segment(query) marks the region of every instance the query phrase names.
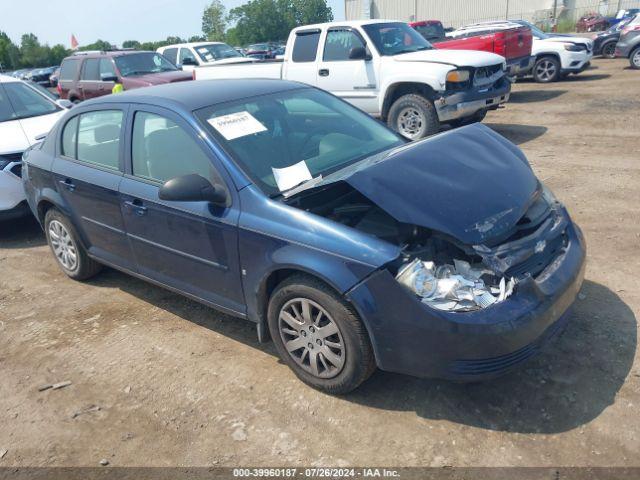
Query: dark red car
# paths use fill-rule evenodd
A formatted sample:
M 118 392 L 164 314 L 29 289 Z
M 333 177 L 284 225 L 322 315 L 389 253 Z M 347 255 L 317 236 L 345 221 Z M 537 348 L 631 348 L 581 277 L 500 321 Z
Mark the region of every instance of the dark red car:
M 116 80 L 122 83 L 124 90 L 175 82 L 192 80 L 192 75 L 179 69 L 163 56 L 155 52 L 141 51 L 111 51 L 103 52 L 79 53 L 64 59 L 61 65 L 57 89 L 61 99 L 68 99 L 75 103 L 111 93 Z
M 599 14 L 594 13 L 590 13 L 580 18 L 576 24 L 576 32 L 587 32 L 602 31 L 606 30 L 610 27 L 610 23 L 608 19 L 603 16 Z

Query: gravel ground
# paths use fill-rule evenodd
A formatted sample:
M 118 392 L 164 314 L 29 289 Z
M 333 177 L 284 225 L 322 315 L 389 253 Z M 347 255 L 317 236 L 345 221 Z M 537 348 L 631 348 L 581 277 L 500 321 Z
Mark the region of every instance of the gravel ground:
M 174 294 L 109 269 L 88 283 L 70 281 L 58 269 L 37 225 L 30 220 L 0 224 L 0 452 L 7 449 L 0 466 L 97 466 L 102 458 L 114 466 L 294 465 L 485 466 L 640 466 L 640 369 L 637 352 L 637 317 L 640 310 L 640 232 L 639 197 L 640 72 L 629 70 L 627 60 L 594 60 L 595 68 L 560 83 L 543 86 L 525 81 L 515 84 L 508 108 L 490 113 L 484 122 L 522 147 L 540 178 L 550 185 L 585 232 L 589 250 L 586 280 L 566 332 L 520 371 L 488 383 L 462 385 L 378 372 L 356 392 L 343 398 L 328 397 L 305 386 L 279 361 L 271 344 L 258 345 L 252 323 L 235 320 Z M 57 389 L 38 390 L 43 385 L 69 381 L 70 385 Z

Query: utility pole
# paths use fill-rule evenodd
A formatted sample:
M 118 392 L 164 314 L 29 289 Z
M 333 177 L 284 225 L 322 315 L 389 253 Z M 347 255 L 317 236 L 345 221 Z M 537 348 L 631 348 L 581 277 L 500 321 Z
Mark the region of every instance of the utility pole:
M 505 20 L 508 20 L 509 12 L 509 0 L 506 0 L 506 7 L 505 16 Z

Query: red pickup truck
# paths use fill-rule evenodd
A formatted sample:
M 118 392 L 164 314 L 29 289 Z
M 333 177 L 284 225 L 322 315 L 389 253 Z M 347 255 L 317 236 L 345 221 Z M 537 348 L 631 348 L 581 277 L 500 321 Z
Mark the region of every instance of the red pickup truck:
M 498 27 L 494 24 L 474 24 L 457 30 L 447 38 L 441 22 L 437 20 L 426 20 L 408 24 L 420 33 L 438 49 L 480 50 L 495 53 L 506 58 L 508 74 L 512 76 L 524 74 L 532 69 L 536 58 L 531 55 L 532 47 L 532 32 L 527 26 L 506 26 Z

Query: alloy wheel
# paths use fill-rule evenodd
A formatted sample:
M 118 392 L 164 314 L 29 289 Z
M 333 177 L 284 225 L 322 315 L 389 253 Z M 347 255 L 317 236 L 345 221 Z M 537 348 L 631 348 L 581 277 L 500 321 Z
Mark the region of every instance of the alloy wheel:
M 346 353 L 343 339 L 338 326 L 329 313 L 317 303 L 307 298 L 294 298 L 283 305 L 279 313 L 278 328 L 284 346 L 290 356 L 298 366 L 307 372 L 319 378 L 333 378 L 341 372 L 345 364 Z
M 410 139 L 414 139 L 418 137 L 423 128 L 426 123 L 426 118 L 420 111 L 412 107 L 406 107 L 399 114 L 397 122 L 397 130 L 404 136 Z
M 555 77 L 556 73 L 556 65 L 549 60 L 543 60 L 537 64 L 536 69 L 536 74 L 539 79 L 545 82 L 551 81 Z
M 634 54 L 632 60 L 633 64 L 638 68 L 640 68 L 640 49 L 638 49 Z
M 72 271 L 76 269 L 78 262 L 78 255 L 76 247 L 69 233 L 63 224 L 56 220 L 52 220 L 49 224 L 48 232 L 52 248 L 56 257 L 62 266 L 67 270 Z
M 603 55 L 604 56 L 608 58 L 613 58 L 615 54 L 616 43 L 610 43 L 604 46 L 602 53 Z

